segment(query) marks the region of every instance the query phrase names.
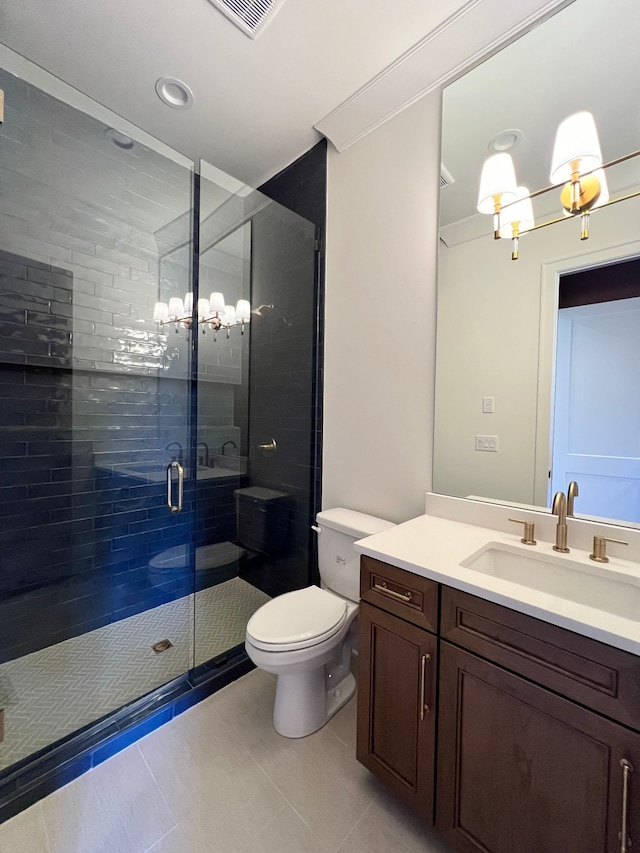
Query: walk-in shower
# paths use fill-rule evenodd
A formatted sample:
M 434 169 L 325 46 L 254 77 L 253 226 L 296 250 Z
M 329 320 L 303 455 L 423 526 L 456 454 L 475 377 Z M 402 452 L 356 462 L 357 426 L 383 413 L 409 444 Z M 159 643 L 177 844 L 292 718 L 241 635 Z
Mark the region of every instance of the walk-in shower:
M 206 663 L 220 661 L 243 642 L 247 618 L 268 596 L 309 583 L 311 526 L 317 492 L 316 396 L 318 295 L 316 226 L 258 192 L 243 188 L 206 164 L 195 165 L 177 153 L 119 131 L 116 116 L 109 125 L 3 70 L 0 85 L 5 93 L 5 121 L 0 127 L 0 662 L 0 705 L 5 735 L 0 745 L 0 789 L 52 746 L 99 721 L 107 728 L 111 714 Z M 197 301 L 222 292 L 228 305 L 244 299 L 258 310 L 228 332 L 197 321 Z M 154 317 L 155 305 L 194 294 L 190 320 L 161 324 Z

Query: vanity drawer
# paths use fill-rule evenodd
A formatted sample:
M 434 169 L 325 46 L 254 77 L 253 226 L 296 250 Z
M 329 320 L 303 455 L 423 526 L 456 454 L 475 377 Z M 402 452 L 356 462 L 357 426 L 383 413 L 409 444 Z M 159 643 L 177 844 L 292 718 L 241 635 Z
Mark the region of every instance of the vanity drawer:
M 362 555 L 361 560 L 360 593 L 361 599 L 420 627 L 437 633 L 439 584 L 370 557 Z
M 442 586 L 441 637 L 484 657 L 539 684 L 640 731 L 640 657 L 466 593 Z

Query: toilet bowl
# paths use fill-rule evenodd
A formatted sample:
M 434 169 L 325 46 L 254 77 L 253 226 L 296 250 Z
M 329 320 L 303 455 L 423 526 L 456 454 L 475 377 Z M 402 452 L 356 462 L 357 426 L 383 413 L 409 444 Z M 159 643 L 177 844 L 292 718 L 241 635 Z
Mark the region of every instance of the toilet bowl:
M 351 654 L 356 645 L 359 590 L 359 558 L 352 549 L 356 540 L 393 526 L 391 522 L 343 508 L 335 508 L 317 514 L 318 560 L 323 588 L 314 586 L 281 595 L 264 604 L 249 620 L 246 631 L 245 650 L 256 666 L 277 676 L 273 721 L 274 729 L 284 736 L 294 738 L 303 737 L 321 728 L 352 696 L 356 688 L 355 678 L 351 672 Z

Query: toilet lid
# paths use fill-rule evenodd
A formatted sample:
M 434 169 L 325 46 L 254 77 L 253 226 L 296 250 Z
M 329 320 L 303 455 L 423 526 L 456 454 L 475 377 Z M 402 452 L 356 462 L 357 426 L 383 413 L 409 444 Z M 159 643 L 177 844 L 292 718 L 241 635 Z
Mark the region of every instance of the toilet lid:
M 287 646 L 301 648 L 318 643 L 334 634 L 344 622 L 347 612 L 347 602 L 335 595 L 315 586 L 306 588 L 278 596 L 265 604 L 251 617 L 247 626 L 247 634 L 251 642 L 260 647 Z

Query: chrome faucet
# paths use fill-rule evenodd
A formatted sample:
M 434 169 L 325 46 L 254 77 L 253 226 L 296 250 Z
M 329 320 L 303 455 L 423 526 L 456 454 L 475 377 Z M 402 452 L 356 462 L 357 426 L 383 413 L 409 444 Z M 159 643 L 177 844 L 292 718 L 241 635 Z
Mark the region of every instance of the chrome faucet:
M 554 497 L 552 505 L 552 513 L 558 516 L 558 521 L 556 529 L 556 542 L 553 546 L 553 550 L 567 554 L 570 550 L 567 546 L 567 526 L 566 522 L 567 512 L 567 500 L 564 492 L 558 491 Z
M 203 441 L 198 442 L 196 448 L 196 452 L 202 445 L 205 449 L 205 452 L 203 456 L 198 456 L 198 464 L 202 466 L 208 467 L 210 463 L 210 459 L 209 450 L 207 443 Z
M 578 483 L 575 481 L 571 481 L 568 486 L 567 497 L 567 516 L 572 517 L 574 516 L 574 499 L 579 496 L 579 492 Z

